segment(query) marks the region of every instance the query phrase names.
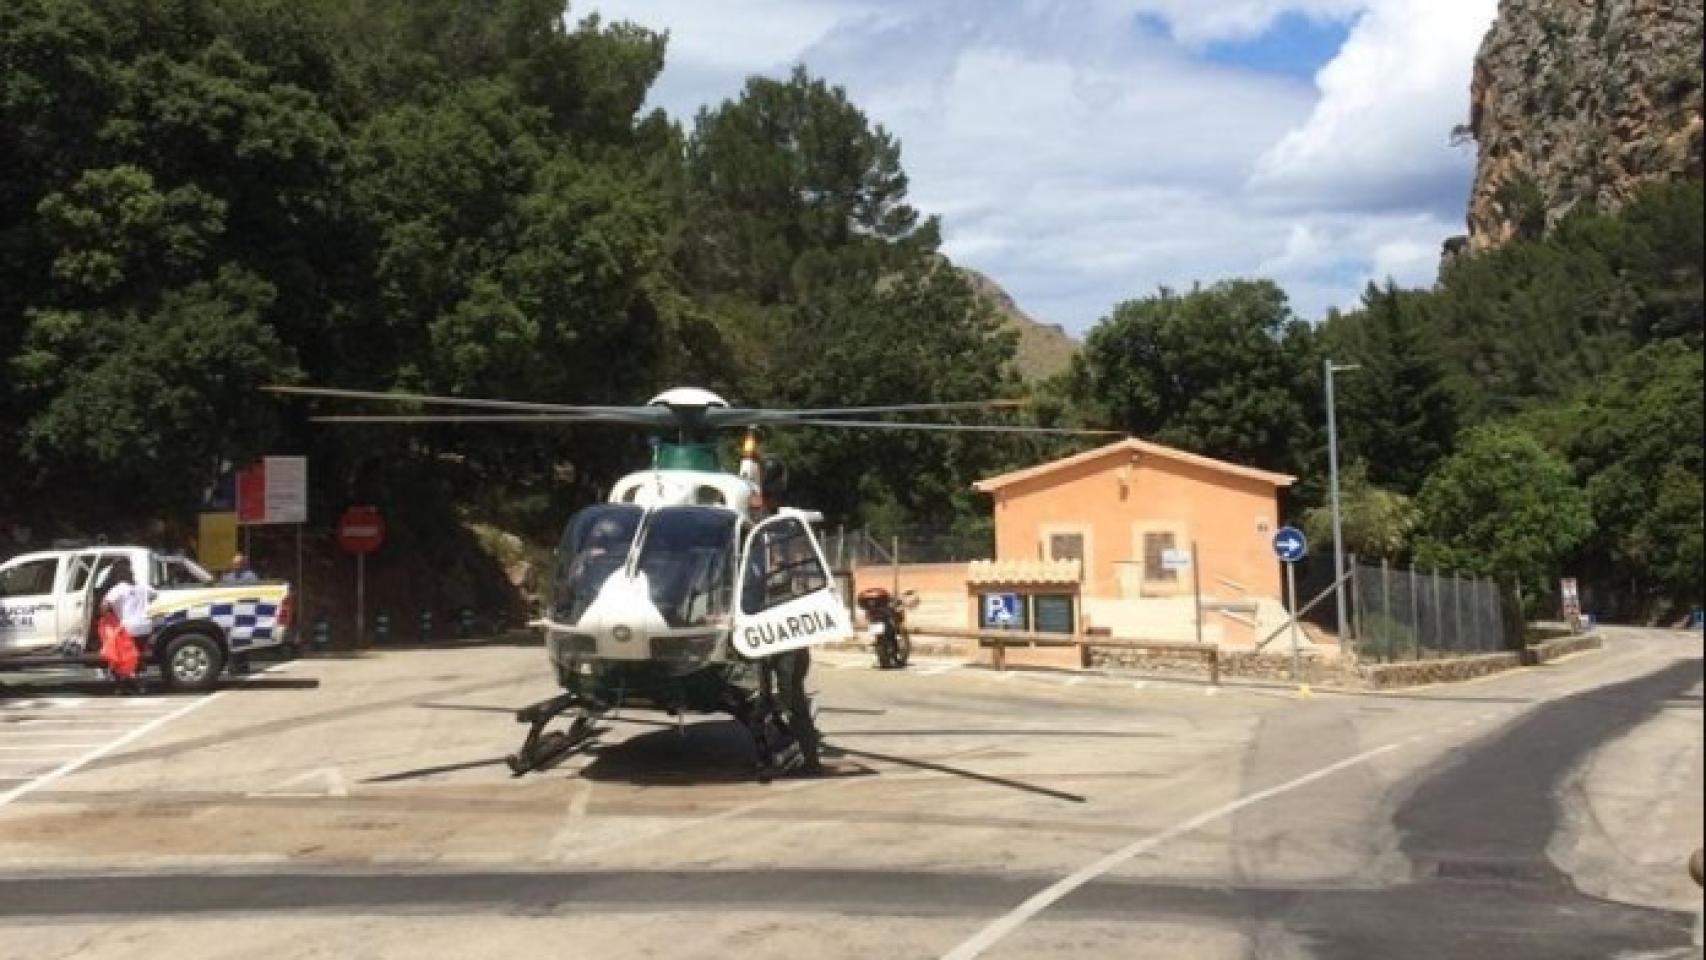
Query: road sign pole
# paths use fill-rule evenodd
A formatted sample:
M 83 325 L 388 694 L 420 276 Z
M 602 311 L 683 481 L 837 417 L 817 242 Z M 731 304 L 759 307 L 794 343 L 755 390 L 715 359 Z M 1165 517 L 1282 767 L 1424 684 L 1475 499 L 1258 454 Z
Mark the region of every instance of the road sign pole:
M 1195 601 L 1195 639 L 1198 644 L 1203 644 L 1203 612 L 1200 568 L 1197 542 L 1193 540 L 1191 546 L 1191 563 L 1193 575 L 1193 589 Z
M 300 611 L 297 619 L 299 623 L 305 621 L 308 613 L 308 603 L 303 574 L 303 524 L 299 523 L 296 527 L 295 544 L 295 555 L 296 577 L 293 585 L 296 609 Z M 299 626 L 292 629 L 292 637 L 300 637 L 302 631 Z M 300 649 L 300 643 L 296 644 Z
M 365 553 L 356 553 L 357 574 L 356 593 L 356 617 L 355 644 L 357 649 L 362 648 L 364 641 L 365 619 Z
M 1292 680 L 1297 681 L 1301 678 L 1300 663 L 1300 650 L 1295 581 L 1295 563 L 1287 562 L 1285 566 L 1286 570 L 1288 612 L 1291 618 Z
M 1334 381 L 1334 375 L 1337 370 L 1349 368 L 1335 366 L 1330 358 L 1324 361 L 1329 455 L 1331 512 L 1334 547 L 1335 577 L 1341 581 L 1336 589 L 1337 621 L 1339 634 L 1342 643 L 1347 633 L 1347 610 L 1342 579 L 1344 575 L 1344 558 L 1340 493 Z

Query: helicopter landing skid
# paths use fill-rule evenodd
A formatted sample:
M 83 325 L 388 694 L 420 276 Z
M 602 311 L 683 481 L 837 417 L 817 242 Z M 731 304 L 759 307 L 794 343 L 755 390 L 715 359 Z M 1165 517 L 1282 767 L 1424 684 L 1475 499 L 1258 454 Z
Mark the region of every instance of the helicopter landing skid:
M 592 737 L 594 716 L 579 696 L 571 692 L 520 709 L 516 715 L 517 722 L 531 724 L 524 742 L 518 752 L 507 757 L 506 762 L 515 777 L 549 767 L 586 743 Z M 578 711 L 566 731 L 545 732 L 545 727 L 558 716 L 570 710 Z

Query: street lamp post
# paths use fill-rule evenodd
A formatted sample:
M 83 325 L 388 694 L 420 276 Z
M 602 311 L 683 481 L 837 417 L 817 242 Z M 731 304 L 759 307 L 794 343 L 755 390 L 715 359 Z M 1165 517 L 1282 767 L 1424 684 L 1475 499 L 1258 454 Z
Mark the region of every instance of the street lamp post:
M 1340 497 L 1334 379 L 1335 373 L 1360 369 L 1360 365 L 1335 365 L 1330 358 L 1324 361 L 1330 476 L 1330 496 L 1334 553 L 1335 595 L 1337 610 L 1338 635 L 1342 645 L 1348 636 L 1348 616 L 1344 590 L 1345 568 Z

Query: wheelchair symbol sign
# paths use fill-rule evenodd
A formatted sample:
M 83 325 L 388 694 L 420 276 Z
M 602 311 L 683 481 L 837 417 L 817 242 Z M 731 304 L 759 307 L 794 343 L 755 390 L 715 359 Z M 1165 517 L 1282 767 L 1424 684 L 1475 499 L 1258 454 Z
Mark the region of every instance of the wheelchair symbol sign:
M 995 628 L 1014 628 L 1021 624 L 1020 597 L 1015 593 L 996 593 L 984 595 L 984 619 L 986 627 Z

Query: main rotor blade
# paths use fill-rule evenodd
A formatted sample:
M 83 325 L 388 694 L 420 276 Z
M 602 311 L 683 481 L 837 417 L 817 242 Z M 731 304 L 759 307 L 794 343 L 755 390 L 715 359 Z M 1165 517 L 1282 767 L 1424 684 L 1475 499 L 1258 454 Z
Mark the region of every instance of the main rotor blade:
M 832 419 L 798 418 L 770 424 L 776 427 L 793 425 L 853 429 L 983 433 L 1037 435 L 1080 436 L 1127 436 L 1123 431 L 1025 426 L 904 422 L 892 421 L 856 421 Z
M 497 425 L 524 424 L 546 425 L 574 423 L 603 423 L 631 425 L 635 422 L 618 415 L 592 414 L 460 414 L 426 415 L 328 415 L 311 417 L 310 422 L 348 424 L 493 424 Z M 640 425 L 653 425 L 649 420 Z
M 273 385 L 260 388 L 265 392 L 286 395 L 455 407 L 592 416 L 644 425 L 673 423 L 677 418 L 668 408 L 651 406 L 580 406 L 531 402 L 326 388 Z
M 1028 405 L 1028 401 L 1019 399 L 991 399 L 975 401 L 941 402 L 831 408 L 789 409 L 743 408 L 715 409 L 707 411 L 707 422 L 721 426 L 740 426 L 787 421 L 802 418 L 819 418 L 900 413 L 918 413 L 975 410 L 1000 410 L 1021 408 Z

